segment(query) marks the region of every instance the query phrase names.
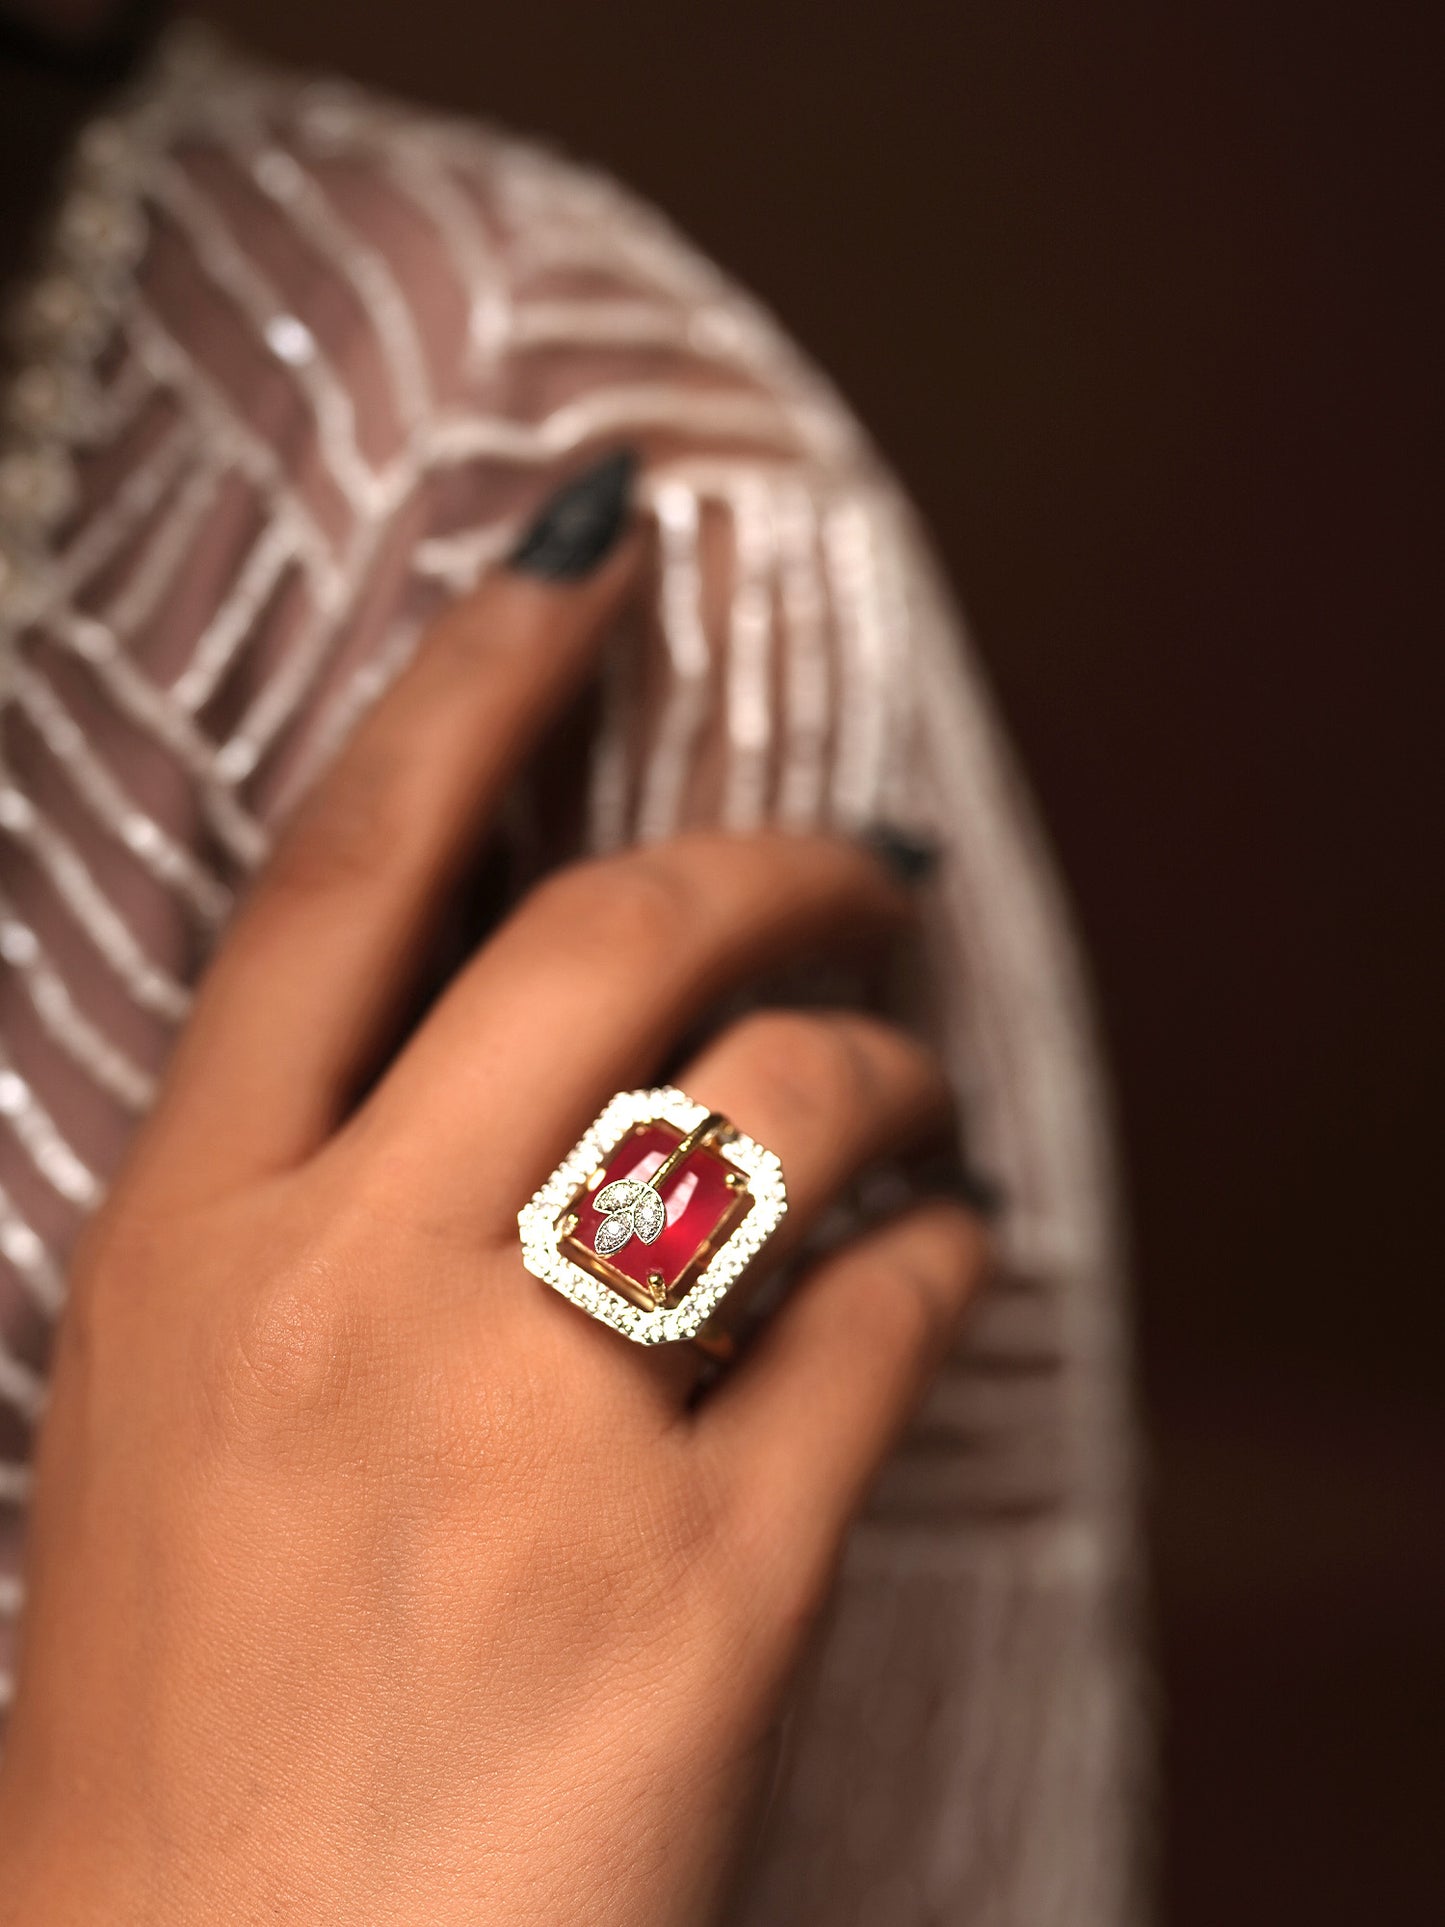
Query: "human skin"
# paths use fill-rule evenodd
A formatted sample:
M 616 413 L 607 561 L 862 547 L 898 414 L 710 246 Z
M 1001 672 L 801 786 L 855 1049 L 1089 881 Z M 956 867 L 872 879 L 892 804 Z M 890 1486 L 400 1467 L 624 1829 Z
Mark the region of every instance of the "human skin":
M 731 988 L 821 945 L 906 926 L 912 906 L 871 854 L 844 838 L 699 835 L 558 872 L 525 900 L 393 1051 L 426 946 L 520 760 L 583 680 L 638 572 L 631 539 L 584 580 L 559 586 L 505 570 L 441 622 L 292 824 L 207 974 L 159 1103 L 77 1255 L 39 1450 L 18 1688 L 0 1774 L 0 1921 L 47 1927 L 289 1922 L 697 1927 L 717 1914 L 766 1785 L 779 1719 L 855 1512 L 955 1328 L 984 1260 L 981 1227 L 957 1202 L 920 1201 L 815 1266 L 721 1386 L 695 1401 L 695 1352 L 635 1347 L 582 1314 L 522 1269 L 515 1212 L 616 1090 L 649 1081 L 689 1026 Z M 781 1155 L 794 1242 L 870 1159 L 928 1140 L 949 1118 L 945 1080 L 917 1043 L 864 1015 L 761 1012 L 722 1029 L 676 1081 Z

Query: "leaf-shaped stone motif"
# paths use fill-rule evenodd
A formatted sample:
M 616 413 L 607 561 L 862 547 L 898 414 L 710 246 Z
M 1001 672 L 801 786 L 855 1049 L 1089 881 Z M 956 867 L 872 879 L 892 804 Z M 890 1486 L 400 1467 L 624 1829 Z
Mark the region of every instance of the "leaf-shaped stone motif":
M 594 1248 L 601 1256 L 607 1256 L 621 1248 L 634 1233 L 646 1244 L 655 1243 L 666 1225 L 666 1214 L 661 1195 L 650 1183 L 633 1178 L 621 1178 L 604 1185 L 592 1198 L 593 1209 L 608 1215 L 594 1236 Z
M 593 1208 L 604 1214 L 626 1215 L 635 1204 L 638 1195 L 648 1190 L 647 1186 L 637 1179 L 623 1178 L 607 1184 L 592 1197 Z
M 594 1247 L 600 1256 L 608 1256 L 622 1248 L 630 1239 L 633 1229 L 629 1216 L 616 1215 L 610 1216 L 598 1227 L 594 1240 Z
M 632 1229 L 645 1245 L 654 1243 L 660 1235 L 666 1223 L 666 1216 L 662 1198 L 657 1191 L 644 1185 L 632 1205 Z

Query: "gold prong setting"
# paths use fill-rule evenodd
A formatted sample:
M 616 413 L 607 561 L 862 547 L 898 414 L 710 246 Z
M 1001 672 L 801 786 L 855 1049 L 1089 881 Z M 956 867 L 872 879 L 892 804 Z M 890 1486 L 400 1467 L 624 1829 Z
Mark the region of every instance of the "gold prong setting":
M 787 1211 L 786 1191 L 779 1158 L 740 1131 L 727 1137 L 727 1158 L 743 1173 L 755 1203 L 713 1255 L 686 1295 L 674 1306 L 657 1305 L 651 1311 L 631 1304 L 565 1256 L 559 1247 L 564 1209 L 608 1161 L 625 1136 L 636 1126 L 664 1122 L 686 1135 L 706 1119 L 709 1111 L 672 1086 L 620 1093 L 518 1215 L 524 1263 L 530 1271 L 590 1315 L 641 1344 L 688 1340 L 698 1333 Z

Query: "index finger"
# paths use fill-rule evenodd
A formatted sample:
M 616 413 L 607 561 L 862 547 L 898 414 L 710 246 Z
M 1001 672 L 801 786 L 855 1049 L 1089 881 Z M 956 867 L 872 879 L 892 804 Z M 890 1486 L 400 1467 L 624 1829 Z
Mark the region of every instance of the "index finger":
M 516 769 L 591 667 L 638 569 L 638 544 L 624 540 L 634 465 L 626 452 L 600 463 L 552 497 L 510 560 L 430 630 L 407 669 L 361 724 L 277 845 L 206 978 L 178 1050 L 148 1142 L 182 1164 L 201 1151 L 213 1176 L 293 1165 L 324 1141 L 411 985 L 423 939 L 473 852 Z

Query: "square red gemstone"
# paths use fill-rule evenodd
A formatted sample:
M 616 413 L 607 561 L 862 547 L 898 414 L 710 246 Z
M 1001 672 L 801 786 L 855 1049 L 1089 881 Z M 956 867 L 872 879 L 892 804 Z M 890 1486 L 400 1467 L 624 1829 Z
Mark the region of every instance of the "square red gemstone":
M 599 1179 L 576 1197 L 567 1209 L 577 1214 L 577 1226 L 563 1242 L 571 1258 L 639 1304 L 657 1303 L 659 1295 L 672 1303 L 692 1284 L 693 1277 L 753 1204 L 744 1175 L 708 1143 L 695 1147 L 661 1187 L 666 1225 L 652 1245 L 635 1235 L 605 1259 L 595 1252 L 595 1236 L 607 1214 L 596 1210 L 591 1198 L 608 1183 L 625 1177 L 646 1182 L 681 1140 L 683 1133 L 665 1122 L 636 1126 L 613 1151 Z M 624 1280 L 636 1289 L 624 1290 Z

